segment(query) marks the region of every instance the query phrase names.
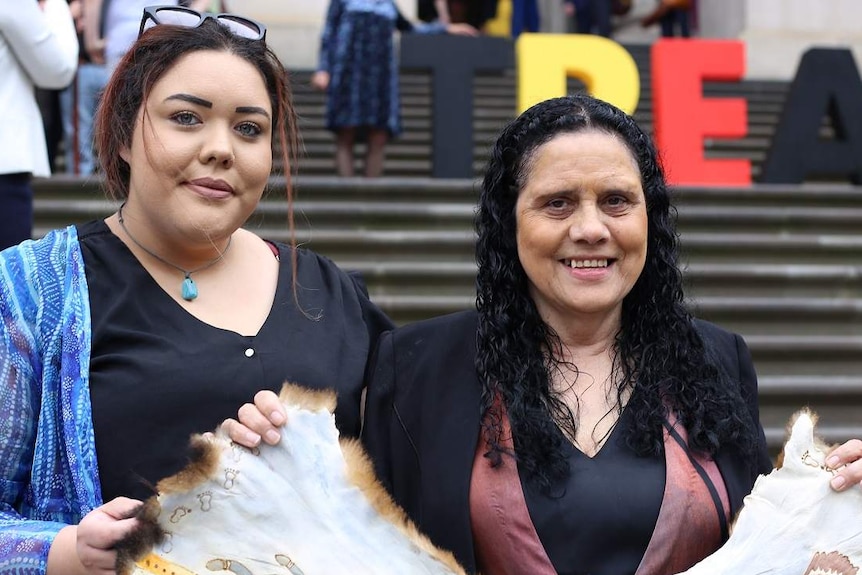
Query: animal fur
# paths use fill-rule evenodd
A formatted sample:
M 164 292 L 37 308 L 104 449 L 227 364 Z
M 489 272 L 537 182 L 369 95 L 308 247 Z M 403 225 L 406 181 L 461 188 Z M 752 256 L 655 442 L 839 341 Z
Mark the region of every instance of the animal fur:
M 118 545 L 118 575 L 143 575 L 163 571 L 162 562 L 178 573 L 206 573 L 229 570 L 236 575 L 269 575 L 273 573 L 304 575 L 333 572 L 463 574 L 453 555 L 437 548 L 417 530 L 375 477 L 372 465 L 358 441 L 338 439 L 334 423 L 335 394 L 285 384 L 280 395 L 290 422 L 283 429 L 280 445 L 248 450 L 232 443 L 221 431 L 192 439 L 194 460 L 187 468 L 157 485 L 159 496 L 149 499 L 138 512 L 139 528 Z
M 862 490 L 852 489 L 838 493 L 829 486 L 834 473 L 825 467 L 825 459 L 829 449 L 813 435 L 817 416 L 804 409 L 791 418 L 791 433 L 785 444 L 779 467 L 767 475 L 758 478 L 734 524 L 729 540 L 717 551 L 681 575 L 717 575 L 729 573 L 740 575 L 857 575 L 862 561 Z

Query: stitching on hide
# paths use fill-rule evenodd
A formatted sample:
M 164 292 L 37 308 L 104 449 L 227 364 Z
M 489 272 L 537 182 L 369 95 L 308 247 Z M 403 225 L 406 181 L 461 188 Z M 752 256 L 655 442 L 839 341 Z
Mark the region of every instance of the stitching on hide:
M 850 561 L 848 557 L 836 551 L 827 553 L 819 552 L 815 554 L 804 575 L 857 575 L 859 568 L 853 565 Z
M 836 474 L 836 470 L 829 467 L 824 464 L 819 463 L 810 453 L 810 450 L 807 450 L 802 454 L 801 459 L 803 464 L 810 467 L 814 467 L 828 472 L 833 476 Z

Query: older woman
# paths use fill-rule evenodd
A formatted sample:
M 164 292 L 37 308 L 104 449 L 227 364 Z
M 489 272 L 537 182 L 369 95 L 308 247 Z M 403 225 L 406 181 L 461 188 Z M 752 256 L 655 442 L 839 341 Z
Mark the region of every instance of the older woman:
M 757 476 L 772 469 L 758 413 L 756 375 L 743 338 L 691 317 L 683 302 L 674 211 L 654 147 L 632 118 L 609 104 L 585 95 L 540 102 L 506 127 L 495 144 L 484 180 L 478 215 L 478 309 L 402 327 L 381 337 L 369 382 L 363 437 L 380 476 L 397 501 L 438 546 L 450 549 L 469 571 L 487 574 L 670 574 L 682 571 L 718 548 L 728 536 L 728 525 Z M 281 413 L 273 395 L 266 392 L 240 411 L 240 421 L 227 424 L 235 440 L 245 433 L 268 434 L 274 423 L 262 414 Z M 833 452 L 845 487 L 862 481 L 862 443 L 855 439 Z
M 485 177 L 478 215 L 478 312 L 467 312 L 400 329 L 381 340 L 369 392 L 364 437 L 384 483 L 433 541 L 452 550 L 469 569 L 487 573 L 676 573 L 714 551 L 727 536 L 728 523 L 758 474 L 771 468 L 758 415 L 756 377 L 743 339 L 707 323 L 693 320 L 684 306 L 673 211 L 653 145 L 630 117 L 600 100 L 580 95 L 538 103 L 506 128 L 496 142 Z
M 273 166 L 273 145 L 279 142 L 287 168 L 296 149 L 296 124 L 284 68 L 264 42 L 264 26 L 239 16 L 203 14 L 173 6 L 146 8 L 139 38 L 119 64 L 106 89 L 97 121 L 97 148 L 109 194 L 123 204 L 107 219 L 54 231 L 38 242 L 27 241 L 0 254 L 0 465 L 0 573 L 112 573 L 116 565 L 114 543 L 136 523 L 128 516 L 157 481 L 184 467 L 189 434 L 211 430 L 262 387 L 278 390 L 286 378 L 314 388 L 337 386 L 340 402 L 335 418 L 343 434 L 359 433 L 359 401 L 367 359 L 379 333 L 392 325 L 368 299 L 364 289 L 328 260 L 296 247 L 268 242 L 241 227 L 258 205 Z

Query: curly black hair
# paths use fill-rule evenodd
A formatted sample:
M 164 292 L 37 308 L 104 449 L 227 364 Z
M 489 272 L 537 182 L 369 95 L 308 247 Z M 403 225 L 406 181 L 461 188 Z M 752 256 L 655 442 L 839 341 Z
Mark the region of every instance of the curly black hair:
M 574 437 L 576 417 L 551 388 L 550 374 L 561 367 L 562 345 L 558 335 L 542 319 L 528 291 L 529 280 L 519 260 L 516 241 L 516 201 L 530 174 L 531 162 L 537 149 L 558 135 L 590 130 L 617 136 L 637 161 L 647 205 L 648 241 L 645 268 L 622 303 L 621 326 L 614 341 L 614 376 L 619 382 L 617 408 L 621 413 L 625 395 L 631 394 L 627 404 L 633 420 L 625 442 L 639 455 L 659 455 L 663 449 L 663 423 L 670 408 L 687 430 L 691 447 L 711 455 L 724 443 L 747 449 L 754 443 L 754 433 L 743 402 L 720 368 L 711 361 L 684 302 L 682 274 L 678 264 L 679 245 L 675 211 L 654 144 L 629 115 L 607 103 L 584 94 L 546 100 L 532 107 L 503 129 L 493 148 L 484 177 L 477 217 L 477 306 L 479 317 L 477 369 L 483 388 L 483 435 L 490 448 L 487 454 L 496 466 L 501 458 L 502 409 L 506 410 L 514 437 L 519 465 L 545 489 L 569 473 L 560 427 Z

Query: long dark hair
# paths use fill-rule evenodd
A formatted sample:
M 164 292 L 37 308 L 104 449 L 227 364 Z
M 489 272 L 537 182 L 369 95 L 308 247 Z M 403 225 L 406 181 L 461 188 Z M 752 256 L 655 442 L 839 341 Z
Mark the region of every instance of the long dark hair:
M 532 107 L 503 129 L 493 148 L 483 182 L 477 217 L 477 305 L 479 317 L 477 369 L 483 388 L 483 435 L 490 447 L 488 455 L 496 465 L 501 458 L 502 408 L 506 410 L 512 429 L 519 463 L 545 488 L 569 472 L 562 449 L 565 439 L 558 426 L 573 434 L 577 426 L 575 416 L 551 389 L 550 374 L 561 366 L 562 344 L 553 329 L 543 322 L 528 291 L 528 279 L 520 263 L 517 250 L 515 206 L 519 193 L 529 176 L 531 161 L 537 149 L 558 135 L 594 129 L 621 138 L 638 164 L 647 205 L 648 241 L 645 268 L 622 303 L 621 327 L 614 341 L 614 376 L 621 382 L 616 409 L 622 410 L 624 395 L 631 393 L 628 405 L 633 423 L 625 440 L 638 455 L 661 454 L 663 447 L 662 425 L 670 407 L 688 431 L 691 447 L 712 455 L 723 443 L 734 443 L 746 448 L 754 438 L 741 397 L 726 383 L 726 377 L 709 358 L 683 300 L 682 275 L 677 263 L 679 250 L 676 215 L 654 145 L 630 116 L 608 103 L 583 94 L 547 100 Z

